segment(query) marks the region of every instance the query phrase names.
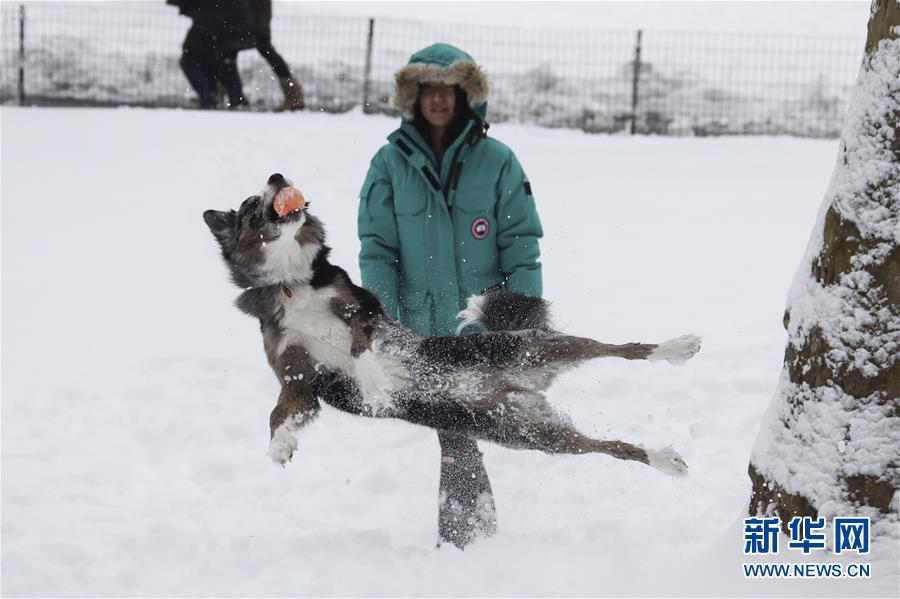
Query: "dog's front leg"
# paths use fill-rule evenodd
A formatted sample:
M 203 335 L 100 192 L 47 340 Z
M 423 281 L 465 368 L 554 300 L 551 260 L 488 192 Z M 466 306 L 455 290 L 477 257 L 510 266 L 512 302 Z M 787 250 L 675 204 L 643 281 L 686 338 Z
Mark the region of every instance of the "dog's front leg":
M 297 446 L 296 433 L 319 413 L 319 401 L 313 391 L 312 382 L 316 375 L 316 367 L 307 350 L 299 345 L 291 345 L 276 354 L 274 348 L 269 354 L 269 361 L 281 387 L 278 402 L 269 417 L 269 455 L 275 463 L 283 466 L 290 461 Z
M 291 381 L 283 385 L 276 407 L 270 413 L 270 438 L 269 455 L 274 462 L 283 466 L 289 461 L 297 447 L 296 432 L 311 421 L 318 413 L 320 408 L 319 403 L 308 384 L 298 381 Z
M 282 386 L 277 404 L 270 415 L 270 442 L 269 455 L 277 464 L 286 465 L 297 447 L 296 432 L 314 418 L 319 410 L 319 404 L 312 387 L 312 382 L 316 375 L 315 368 L 307 350 L 299 346 L 290 346 L 273 358 L 271 364 Z

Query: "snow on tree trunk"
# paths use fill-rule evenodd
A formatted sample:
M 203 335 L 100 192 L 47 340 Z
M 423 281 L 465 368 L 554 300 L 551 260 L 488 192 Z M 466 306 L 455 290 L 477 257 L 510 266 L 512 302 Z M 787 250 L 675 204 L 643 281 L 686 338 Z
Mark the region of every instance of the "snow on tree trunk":
M 789 335 L 782 375 L 751 455 L 749 473 L 752 483 L 750 515 L 770 514 L 780 516 L 784 530 L 793 516 L 825 517 L 829 525 L 834 516 L 871 516 L 873 538 L 897 538 L 900 477 L 900 196 L 900 23 L 897 0 L 874 0 L 865 55 L 844 125 L 837 163 L 805 255 L 789 292 L 784 320 Z

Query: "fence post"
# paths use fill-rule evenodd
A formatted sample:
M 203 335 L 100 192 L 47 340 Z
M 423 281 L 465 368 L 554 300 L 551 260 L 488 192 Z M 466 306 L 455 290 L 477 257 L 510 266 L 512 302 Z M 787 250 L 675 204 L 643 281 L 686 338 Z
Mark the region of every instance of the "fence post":
M 373 43 L 374 19 L 370 18 L 369 20 L 367 46 L 363 88 L 363 111 L 366 115 L 371 112 L 369 103 L 371 72 L 372 63 Z
M 633 136 L 636 132 L 637 111 L 639 92 L 639 81 L 641 61 L 641 52 L 642 30 L 637 30 L 633 75 L 632 98 L 632 106 L 631 133 Z
M 24 33 L 25 25 L 25 8 L 24 4 L 20 4 L 19 17 L 19 57 L 18 80 L 18 104 L 23 107 L 25 103 L 24 69 L 25 59 Z

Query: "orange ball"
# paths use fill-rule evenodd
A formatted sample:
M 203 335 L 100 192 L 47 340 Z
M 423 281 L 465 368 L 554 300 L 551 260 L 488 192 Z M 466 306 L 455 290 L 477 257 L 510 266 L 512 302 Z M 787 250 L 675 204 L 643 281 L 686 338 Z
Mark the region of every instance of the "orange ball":
M 294 187 L 285 187 L 278 192 L 275 197 L 273 202 L 273 206 L 276 212 L 280 216 L 284 216 L 290 213 L 304 208 L 306 204 L 305 198 L 301 192 Z

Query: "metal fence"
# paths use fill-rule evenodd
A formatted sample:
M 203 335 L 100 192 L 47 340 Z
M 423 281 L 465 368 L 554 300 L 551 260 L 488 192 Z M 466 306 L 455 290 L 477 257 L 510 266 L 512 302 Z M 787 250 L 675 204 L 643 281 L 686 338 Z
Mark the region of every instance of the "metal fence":
M 303 84 L 310 109 L 339 113 L 364 104 L 366 112 L 388 112 L 394 73 L 414 51 L 436 41 L 447 41 L 468 50 L 491 77 L 490 121 L 513 121 L 596 132 L 628 132 L 678 135 L 785 134 L 819 137 L 837 136 L 863 51 L 857 38 L 707 33 L 600 31 L 557 31 L 470 25 L 433 24 L 402 20 L 312 16 L 293 13 L 276 3 L 272 26 L 273 42 Z M 193 94 L 179 68 L 181 43 L 191 21 L 160 0 L 156 2 L 72 2 L 1 4 L 0 103 L 43 105 L 125 105 L 191 108 Z M 248 100 L 255 109 L 266 110 L 278 102 L 282 95 L 270 67 L 252 49 L 239 54 L 239 66 Z

